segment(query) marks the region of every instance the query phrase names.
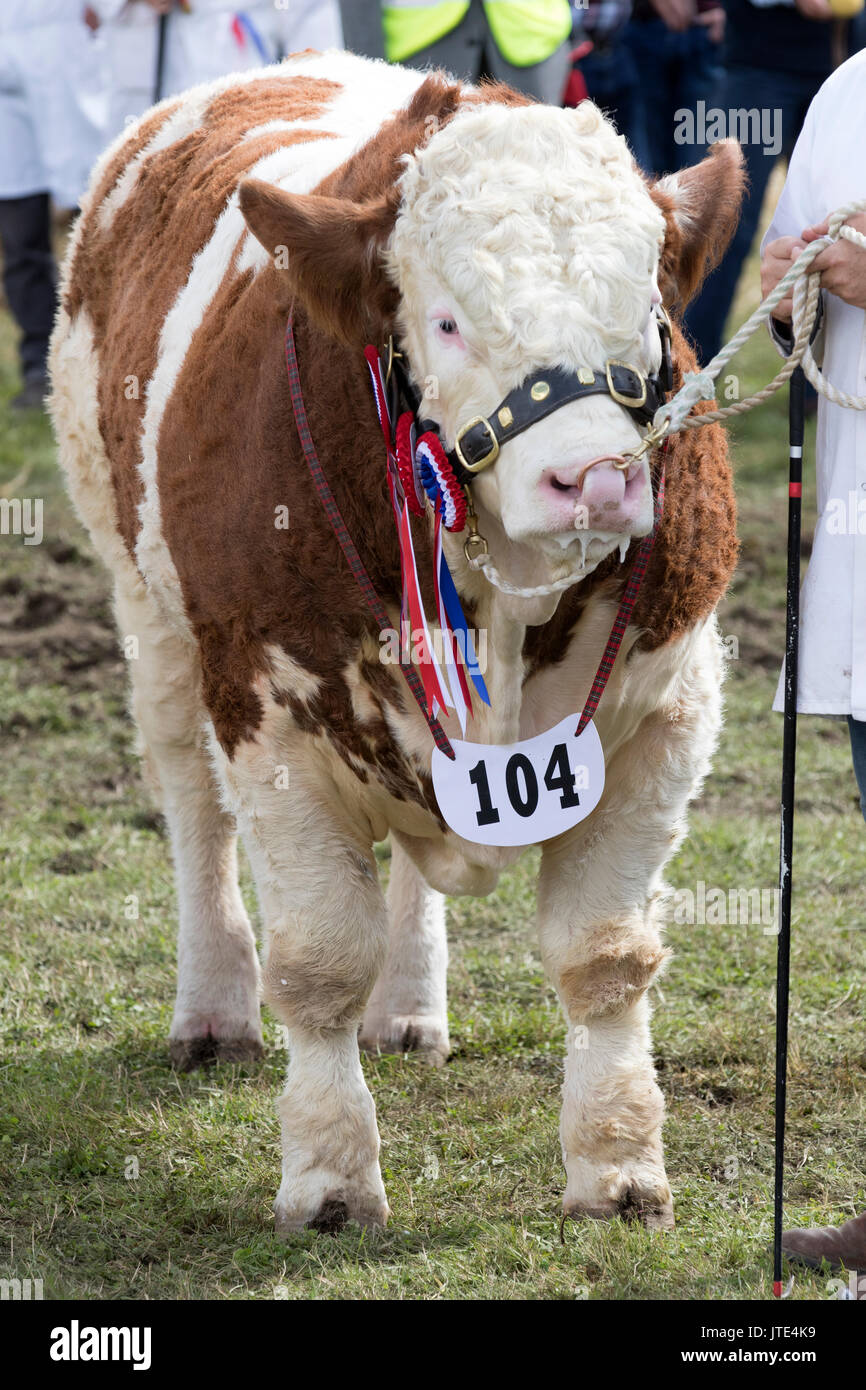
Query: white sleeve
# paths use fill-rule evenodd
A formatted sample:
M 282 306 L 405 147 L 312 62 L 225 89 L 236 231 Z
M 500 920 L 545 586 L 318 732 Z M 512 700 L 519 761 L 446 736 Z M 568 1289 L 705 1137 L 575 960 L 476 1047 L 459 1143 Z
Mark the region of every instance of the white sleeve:
M 821 221 L 826 211 L 814 195 L 815 147 L 819 138 L 823 107 L 820 92 L 810 106 L 801 132 L 790 158 L 785 184 L 770 225 L 762 241 L 761 248 L 762 253 L 769 242 L 781 236 L 798 236 L 807 227 Z
M 770 225 L 761 243 L 762 256 L 768 243 L 782 236 L 797 236 L 808 226 L 818 221 L 812 191 L 813 151 L 815 135 L 817 98 L 811 105 L 790 159 L 785 184 Z M 781 356 L 788 357 L 794 344 L 790 325 L 782 325 L 770 317 L 767 324 L 771 339 Z

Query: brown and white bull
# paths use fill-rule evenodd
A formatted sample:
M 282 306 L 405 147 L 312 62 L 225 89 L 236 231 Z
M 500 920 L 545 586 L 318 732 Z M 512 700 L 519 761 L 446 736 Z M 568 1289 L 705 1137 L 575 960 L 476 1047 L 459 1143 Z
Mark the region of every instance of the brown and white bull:
M 387 1219 L 374 1105 L 362 1073 L 358 1047 L 447 1056 L 445 894 L 488 894 L 520 851 L 461 840 L 442 822 L 431 782 L 431 734 L 397 667 L 380 661 L 381 640 L 310 480 L 290 403 L 282 342 L 291 304 L 310 426 L 323 468 L 364 564 L 396 627 L 400 608 L 400 560 L 364 346 L 396 336 L 417 385 L 436 383 L 424 405 L 450 448 L 462 422 L 487 414 L 530 374 L 543 369 L 600 370 L 614 358 L 651 373 L 660 359 L 652 304 L 682 305 L 724 248 L 737 216 L 741 178 L 738 148 L 724 143 L 696 168 L 649 188 L 614 129 L 590 103 L 570 112 L 532 104 L 503 87 L 474 88 L 344 54 L 304 54 L 274 68 L 232 76 L 163 103 L 128 128 L 98 164 L 68 258 L 52 355 L 52 412 L 74 500 L 115 580 L 119 632 L 137 638 L 131 702 L 169 825 L 179 894 L 178 984 L 170 1047 L 177 1066 L 257 1055 L 261 1047 L 260 992 L 287 1029 L 290 1062 L 282 1100 L 283 1172 L 275 1209 L 281 1229 Z M 659 935 L 663 866 L 683 835 L 685 807 L 706 773 L 720 723 L 722 659 L 713 612 L 735 565 L 734 505 L 723 431 L 712 426 L 677 437 L 668 455 L 665 510 L 640 596 L 596 719 L 606 757 L 606 789 L 594 814 L 543 845 L 537 891 L 540 950 L 569 1025 L 561 1125 L 567 1214 L 636 1214 L 656 1228 L 673 1222 L 661 1137 L 663 1104 L 650 1053 L 648 988 L 667 957 Z M 626 470 L 588 460 L 625 455 L 642 437 L 633 415 L 606 395 L 568 404 L 514 438 L 471 487 L 480 526 L 501 575 L 517 589 L 571 586 L 536 598 L 503 593 L 467 564 L 459 535 L 444 543 L 472 627 L 487 631 L 489 706 L 478 706 L 467 739 L 507 745 L 545 731 L 583 707 L 641 536 L 653 523 L 647 459 Z M 252 861 L 265 928 L 263 969 L 236 881 L 236 833 Z M 373 847 L 390 833 L 393 851 L 387 896 L 381 890 Z M 431 569 L 430 517 L 414 527 L 420 573 Z M 676 373 L 694 362 L 675 328 Z

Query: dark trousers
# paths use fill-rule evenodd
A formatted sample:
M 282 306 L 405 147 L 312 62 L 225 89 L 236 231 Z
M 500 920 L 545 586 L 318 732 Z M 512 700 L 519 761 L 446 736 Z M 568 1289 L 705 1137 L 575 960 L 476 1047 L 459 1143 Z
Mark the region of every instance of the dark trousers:
M 633 56 L 624 46 L 622 35 L 618 35 L 614 40 L 599 44 L 579 62 L 579 69 L 585 80 L 589 97 L 614 123 L 633 151 L 639 138 L 637 133 L 639 121 L 638 94 L 639 76 Z
M 853 764 L 860 794 L 861 811 L 866 819 L 866 721 L 856 720 L 849 716 L 848 721 L 852 752 Z
M 45 374 L 49 340 L 53 324 L 56 300 L 56 272 L 51 246 L 51 221 L 49 193 L 39 193 L 20 198 L 0 199 L 0 240 L 3 256 L 3 286 L 10 309 L 21 331 L 19 347 L 22 375 L 25 380 L 38 378 Z
M 745 143 L 743 147 L 748 178 L 748 186 L 738 227 L 728 250 L 719 266 L 711 273 L 697 298 L 685 312 L 685 324 L 696 345 L 699 361 L 706 364 L 722 346 L 725 324 L 734 296 L 742 267 L 750 251 L 757 231 L 764 194 L 778 154 L 764 154 L 762 144 Z M 789 154 L 797 138 L 810 103 L 823 80 L 821 76 L 779 72 L 743 66 L 730 66 L 722 83 L 717 104 L 724 110 L 760 107 L 781 111 L 782 152 Z
M 627 135 L 636 159 L 645 172 L 657 177 L 698 161 L 706 151 L 702 145 L 676 143 L 674 136 L 677 125 L 677 113 L 684 110 L 695 111 L 699 99 L 713 106 L 722 83 L 721 44 L 712 43 L 705 27 L 695 25 L 682 32 L 670 31 L 661 19 L 630 21 L 624 30 L 622 45 L 639 77 L 634 93 L 636 106 L 632 129 Z

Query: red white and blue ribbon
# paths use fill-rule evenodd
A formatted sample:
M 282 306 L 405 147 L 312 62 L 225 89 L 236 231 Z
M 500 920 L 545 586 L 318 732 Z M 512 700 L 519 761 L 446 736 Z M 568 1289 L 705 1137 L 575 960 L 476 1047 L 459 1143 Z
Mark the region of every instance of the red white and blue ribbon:
M 435 507 L 435 541 L 434 581 L 441 627 L 446 652 L 453 653 L 456 645 L 455 672 L 460 693 L 470 716 L 472 712 L 471 695 L 466 679 L 465 665 L 481 699 L 489 705 L 490 699 L 479 665 L 473 641 L 452 576 L 443 551 L 441 530 L 462 531 L 465 525 L 467 510 L 466 498 L 438 437 L 433 432 L 427 432 L 418 440 L 416 454 L 422 486 Z M 459 718 L 461 714 L 460 702 L 452 679 L 452 688 Z
M 395 428 L 395 446 L 397 471 L 406 501 L 411 513 L 416 516 L 423 516 L 426 503 L 426 498 L 421 486 L 418 470 L 416 447 L 416 433 L 414 415 L 407 411 L 400 415 Z
M 374 347 L 368 346 L 364 353 L 370 372 L 376 406 L 386 448 L 388 482 L 399 542 L 402 586 L 401 611 L 401 661 L 411 662 L 404 640 L 407 629 L 416 655 L 428 710 L 435 716 L 437 710 L 453 710 L 465 735 L 467 718 L 472 716 L 472 699 L 467 670 L 481 699 L 489 705 L 489 696 L 479 666 L 476 650 L 442 546 L 442 529 L 461 531 L 466 523 L 467 502 L 438 437 L 430 430 L 417 441 L 413 412 L 403 412 L 395 423 L 390 412 L 380 356 Z M 427 497 L 434 507 L 434 590 L 443 650 L 444 672 L 436 656 L 424 607 L 411 532 L 410 515 L 423 516 Z
M 380 356 L 376 348 L 368 345 L 363 352 L 370 372 L 377 412 L 389 457 L 393 455 L 392 429 L 384 382 L 382 373 Z
M 465 654 L 465 647 L 461 649 L 449 622 L 442 592 L 442 570 L 447 568 L 442 546 L 442 513 L 437 510 L 434 523 L 434 585 L 439 623 L 443 646 L 443 657 L 456 716 L 465 738 L 467 718 L 472 716 L 471 694 L 461 659 Z
M 456 477 L 439 438 L 429 430 L 417 441 L 416 452 L 421 483 L 427 495 L 432 501 L 437 512 L 441 511 L 445 530 L 461 532 L 465 525 L 467 507 L 465 495 Z
M 437 572 L 437 592 L 440 596 L 449 628 L 454 634 L 458 634 L 458 650 L 464 661 L 468 672 L 482 701 L 489 706 L 491 702 L 481 670 L 473 641 L 452 575 L 443 554 Z
M 453 707 L 453 701 L 449 697 L 449 692 L 436 656 L 423 604 L 412 538 L 408 507 L 404 502 L 400 522 L 401 549 L 404 561 L 404 597 L 407 609 L 413 648 L 413 655 L 417 655 L 420 675 L 425 691 L 430 712 L 435 716 L 440 708 L 445 712 Z
M 290 311 L 286 324 L 285 343 L 286 368 L 293 415 L 305 461 L 309 469 L 311 479 L 340 549 L 358 585 L 367 608 L 383 633 L 389 626 L 388 613 L 373 584 L 349 532 L 327 480 L 315 447 L 305 407 L 293 327 L 293 311 Z M 437 747 L 452 762 L 456 756 L 447 735 L 438 720 L 428 712 L 422 680 L 417 671 L 409 664 L 400 665 L 411 692 L 423 714 Z

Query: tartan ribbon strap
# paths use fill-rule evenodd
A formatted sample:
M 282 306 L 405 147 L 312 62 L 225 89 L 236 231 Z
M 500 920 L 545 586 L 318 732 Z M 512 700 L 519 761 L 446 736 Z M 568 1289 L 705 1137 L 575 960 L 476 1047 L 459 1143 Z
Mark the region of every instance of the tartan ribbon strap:
M 293 312 L 289 313 L 285 337 L 285 355 L 293 412 L 303 452 L 318 495 L 351 571 L 362 593 L 371 614 L 382 632 L 391 626 L 386 610 L 373 585 L 353 541 L 322 469 L 310 431 L 302 392 L 293 327 Z M 411 663 L 401 660 L 401 666 L 408 685 L 424 716 L 438 748 L 452 760 L 456 759 L 453 748 L 439 721 L 428 711 L 424 689 L 420 676 Z
M 646 571 L 662 514 L 664 496 L 665 476 L 664 455 L 669 447 L 666 439 L 663 446 L 658 486 L 654 501 L 654 518 L 652 530 L 641 542 L 612 628 L 575 733 L 580 735 L 595 713 L 614 665 Z

